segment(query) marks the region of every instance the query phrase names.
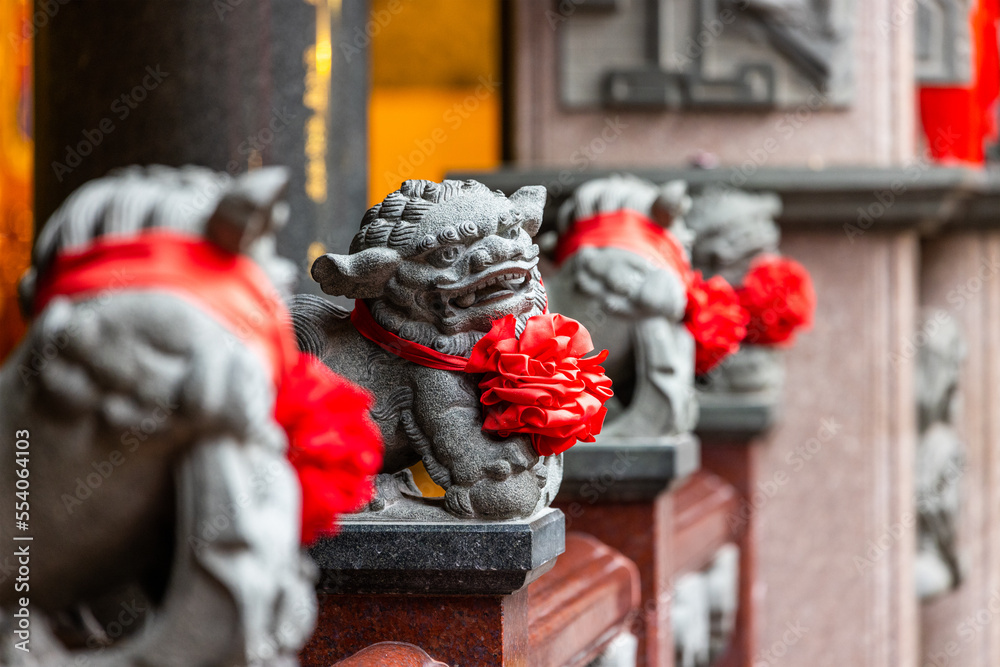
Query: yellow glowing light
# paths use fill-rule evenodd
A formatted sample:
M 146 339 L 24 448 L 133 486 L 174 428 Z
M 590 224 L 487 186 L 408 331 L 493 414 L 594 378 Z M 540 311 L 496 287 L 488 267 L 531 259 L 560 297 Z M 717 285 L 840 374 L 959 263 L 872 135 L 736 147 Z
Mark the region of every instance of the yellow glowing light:
M 330 76 L 332 69 L 332 46 L 328 38 L 326 41 L 318 41 L 315 50 L 315 63 L 317 73 L 321 76 Z
M 314 241 L 308 246 L 307 253 L 307 262 L 310 267 L 313 264 L 317 258 L 327 253 L 324 243 L 318 241 Z
M 16 283 L 29 265 L 33 223 L 32 192 L 33 141 L 24 130 L 30 126 L 32 30 L 31 18 L 32 3 L 28 0 L 0 3 L 0 34 L 5 35 L 5 48 L 0 49 L 0 361 L 6 356 L 24 333 L 25 324 L 20 316 L 16 293 Z
M 434 498 L 444 497 L 447 491 L 432 480 L 423 463 L 419 462 L 409 468 L 413 476 L 415 482 L 423 497 Z
M 333 55 L 331 29 L 331 18 L 340 12 L 341 5 L 340 0 L 309 0 L 316 8 L 316 42 L 305 50 L 303 60 L 306 67 L 304 105 L 313 112 L 305 125 L 306 193 L 314 202 L 321 203 L 326 201 L 328 176 L 326 166 L 328 140 L 326 130 L 328 121 Z

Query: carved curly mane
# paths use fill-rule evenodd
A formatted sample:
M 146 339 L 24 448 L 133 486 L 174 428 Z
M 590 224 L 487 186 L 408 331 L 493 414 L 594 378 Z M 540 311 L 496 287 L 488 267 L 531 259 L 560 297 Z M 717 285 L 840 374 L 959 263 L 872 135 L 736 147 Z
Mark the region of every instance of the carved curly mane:
M 478 236 L 478 229 L 474 223 L 459 222 L 435 235 L 428 235 L 416 241 L 424 216 L 437 205 L 461 195 L 470 194 L 507 199 L 501 191 L 493 191 L 475 180 L 446 180 L 440 183 L 416 179 L 405 181 L 398 190 L 390 194 L 381 202 L 371 207 L 363 217 L 360 229 L 353 240 L 349 250 L 352 254 L 376 247 L 392 248 L 405 255 L 425 252 L 439 246 Z M 465 355 L 485 333 L 480 331 L 472 331 L 451 335 L 442 334 L 432 323 L 410 320 L 384 299 L 370 299 L 367 303 L 374 318 L 381 326 L 405 339 L 410 340 L 447 354 Z M 529 317 L 544 312 L 546 305 L 546 297 L 537 268 L 531 272 L 532 289 L 528 297 L 536 307 L 532 312 L 518 316 L 518 330 L 519 334 Z M 519 219 L 522 214 L 513 213 L 514 219 Z

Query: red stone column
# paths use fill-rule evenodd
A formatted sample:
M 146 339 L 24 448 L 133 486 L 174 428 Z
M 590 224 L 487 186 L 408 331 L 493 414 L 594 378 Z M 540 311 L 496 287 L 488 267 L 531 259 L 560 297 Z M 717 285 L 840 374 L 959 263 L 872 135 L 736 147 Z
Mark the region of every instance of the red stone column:
M 640 578 L 636 565 L 622 554 L 589 535 L 569 532 L 566 542 L 566 552 L 559 558 L 555 567 L 529 586 L 530 665 L 588 665 L 622 632 L 629 629 L 640 607 Z
M 965 577 L 957 589 L 923 602 L 920 606 L 920 665 L 990 667 L 1000 664 L 1000 488 L 1000 409 L 1000 233 L 993 229 L 955 231 L 923 242 L 921 249 L 921 303 L 941 310 L 958 325 L 968 350 L 959 381 L 960 406 L 954 422 L 965 446 L 965 462 L 960 482 L 961 510 L 957 525 L 957 551 Z
M 698 441 L 688 435 L 663 438 L 649 443 L 640 440 L 579 445 L 565 454 L 566 469 L 562 490 L 556 504 L 565 512 L 568 528 L 585 532 L 624 554 L 637 565 L 641 583 L 640 612 L 631 630 L 639 640 L 637 664 L 653 667 L 672 666 L 674 652 L 669 624 L 672 578 L 674 571 L 673 551 L 674 539 L 674 507 L 672 495 L 668 490 L 675 481 L 690 474 L 698 466 Z
M 414 646 L 451 667 L 587 665 L 631 625 L 639 605 L 639 572 L 633 561 L 589 535 L 565 534 L 561 512 L 550 510 L 523 522 L 453 522 L 404 524 L 346 521 L 340 536 L 322 542 L 312 551 L 323 572 L 320 585 L 318 628 L 300 656 L 305 667 L 331 665 L 350 658 L 359 666 L 389 652 L 412 661 L 421 657 Z M 553 563 L 555 549 L 562 550 L 566 551 Z
M 670 595 L 669 576 L 671 570 L 670 547 L 672 540 L 672 501 L 669 493 L 662 492 L 648 501 L 602 503 L 589 506 L 571 524 L 573 528 L 583 531 L 618 550 L 634 562 L 638 568 L 641 594 L 638 622 L 633 624 L 632 631 L 640 640 L 636 666 L 670 667 L 674 664 L 669 622 Z M 567 512 L 573 511 L 574 501 L 556 503 Z
M 310 642 L 301 653 L 302 664 L 309 666 L 330 665 L 373 644 L 388 641 L 406 642 L 420 647 L 436 659 L 451 665 L 529 665 L 528 591 L 523 589 L 509 595 L 479 596 L 359 595 L 319 594 L 319 624 Z

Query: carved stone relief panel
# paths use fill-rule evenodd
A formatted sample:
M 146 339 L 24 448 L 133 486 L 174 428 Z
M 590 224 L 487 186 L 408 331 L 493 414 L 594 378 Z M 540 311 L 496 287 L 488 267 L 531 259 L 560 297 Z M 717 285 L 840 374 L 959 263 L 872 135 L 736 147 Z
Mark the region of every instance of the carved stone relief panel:
M 916 38 L 915 43 L 916 72 L 919 82 L 926 84 L 951 85 L 966 84 L 971 80 L 972 49 L 969 16 L 971 5 L 970 0 L 917 0 L 915 19 Z M 904 21 L 905 16 L 900 16 L 896 21 Z
M 573 12 L 551 13 L 548 20 L 560 33 L 561 101 L 570 108 L 616 107 L 665 109 L 729 107 L 759 108 L 786 107 L 807 103 L 816 106 L 844 106 L 852 101 L 851 26 L 853 0 L 636 0 L 614 3 L 577 3 Z
M 916 500 L 918 519 L 918 542 L 915 572 L 917 590 L 920 598 L 928 598 L 956 588 L 963 578 L 957 543 L 958 516 L 961 510 L 961 485 L 965 464 L 965 445 L 956 429 L 954 421 L 960 396 L 958 383 L 962 364 L 966 353 L 964 340 L 953 318 L 943 310 L 928 310 L 923 313 L 921 330 L 915 338 L 915 344 L 919 344 L 917 371 L 917 394 L 919 429 L 916 457 Z
M 710 564 L 703 570 L 683 575 L 675 582 L 671 613 L 676 657 L 674 663 L 680 667 L 708 667 L 721 657 L 728 647 L 735 628 L 737 610 L 739 602 L 739 548 L 733 544 L 726 544 L 720 548 Z

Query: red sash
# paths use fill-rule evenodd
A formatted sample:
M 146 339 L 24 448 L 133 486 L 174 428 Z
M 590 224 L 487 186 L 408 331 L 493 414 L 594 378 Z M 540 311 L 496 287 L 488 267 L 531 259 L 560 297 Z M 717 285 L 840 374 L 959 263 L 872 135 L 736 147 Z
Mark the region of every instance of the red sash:
M 360 334 L 380 347 L 390 353 L 412 362 L 423 366 L 446 371 L 464 371 L 469 360 L 467 357 L 445 354 L 423 345 L 402 338 L 388 331 L 375 321 L 364 301 L 358 298 L 351 314 L 351 321 Z
M 555 260 L 559 265 L 582 247 L 616 247 L 638 254 L 662 268 L 672 268 L 687 281 L 692 270 L 683 248 L 673 234 L 654 223 L 651 219 L 633 210 L 623 209 L 614 212 L 602 213 L 575 222 L 560 241 L 555 253 Z
M 41 278 L 36 291 L 34 310 L 37 315 L 55 296 L 65 296 L 77 300 L 92 298 L 106 291 L 147 289 L 167 292 L 186 300 L 206 311 L 264 358 L 272 369 L 275 385 L 280 384 L 280 378 L 296 361 L 298 351 L 290 326 L 290 317 L 279 295 L 261 269 L 248 257 L 227 252 L 201 238 L 164 230 L 151 230 L 139 236 L 122 239 L 104 238 L 83 251 L 58 255 Z
M 39 314 L 56 295 L 78 300 L 93 298 L 107 291 L 155 290 L 170 293 L 204 310 L 260 356 L 269 365 L 276 390 L 275 419 L 284 428 L 289 442 L 288 455 L 302 486 L 302 542 L 309 545 L 321 534 L 336 532 L 336 514 L 355 511 L 372 497 L 372 478 L 381 468 L 382 448 L 380 433 L 367 414 L 374 400 L 366 391 L 333 373 L 316 358 L 298 351 L 287 309 L 266 275 L 250 258 L 225 251 L 199 237 L 155 229 L 127 239 L 104 238 L 81 252 L 58 255 L 39 281 L 33 309 Z

